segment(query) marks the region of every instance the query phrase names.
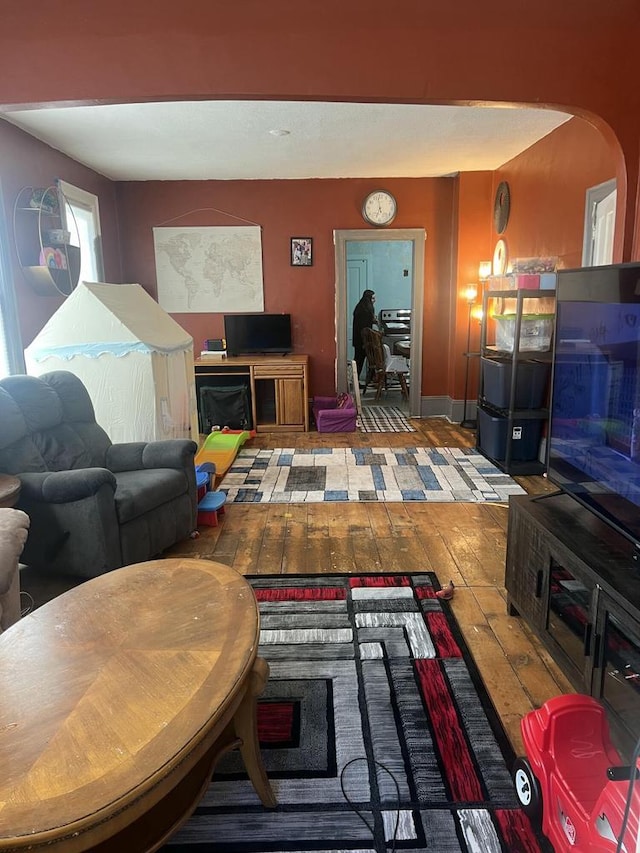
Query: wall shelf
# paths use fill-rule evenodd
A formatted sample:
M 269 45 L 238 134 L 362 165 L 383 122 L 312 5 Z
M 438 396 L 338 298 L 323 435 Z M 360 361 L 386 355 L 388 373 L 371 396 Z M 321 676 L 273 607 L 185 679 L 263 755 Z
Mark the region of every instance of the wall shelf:
M 65 234 L 65 219 L 63 213 L 66 199 L 56 186 L 41 188 L 27 186 L 20 190 L 15 200 L 13 214 L 13 231 L 16 254 L 25 279 L 37 294 L 45 296 L 59 295 L 68 296 L 78 284 L 81 260 L 80 248 L 70 242 L 70 233 Z M 45 263 L 45 258 L 50 258 L 49 263 Z M 74 225 L 77 235 L 77 228 L 74 220 Z

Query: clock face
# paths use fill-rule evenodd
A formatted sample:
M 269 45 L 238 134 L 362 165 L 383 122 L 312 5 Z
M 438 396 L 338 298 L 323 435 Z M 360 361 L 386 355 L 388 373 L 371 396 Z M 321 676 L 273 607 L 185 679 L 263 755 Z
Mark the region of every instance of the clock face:
M 369 194 L 364 201 L 362 209 L 362 214 L 364 219 L 371 224 L 377 226 L 385 226 L 392 222 L 396 215 L 397 211 L 397 204 L 393 195 L 386 191 L 380 189 Z

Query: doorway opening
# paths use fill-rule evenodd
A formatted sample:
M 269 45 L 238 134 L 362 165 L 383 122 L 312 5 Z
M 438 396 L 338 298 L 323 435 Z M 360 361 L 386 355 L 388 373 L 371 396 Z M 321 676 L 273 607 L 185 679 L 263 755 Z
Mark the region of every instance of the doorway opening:
M 380 232 L 369 230 L 338 230 L 334 232 L 336 274 L 336 386 L 341 392 L 348 388 L 348 372 L 353 355 L 351 332 L 353 309 L 363 289 L 372 289 L 376 294 L 376 315 L 382 310 L 411 307 L 411 328 L 409 352 L 410 374 L 408 405 L 403 405 L 408 415 L 415 417 L 421 416 L 421 391 L 423 308 L 424 254 L 426 235 L 425 229 L 386 229 Z M 401 396 L 399 391 L 381 395 L 378 404 L 400 406 Z M 399 300 L 409 300 L 408 305 L 397 304 Z M 366 406 L 370 401 L 365 397 L 362 401 Z

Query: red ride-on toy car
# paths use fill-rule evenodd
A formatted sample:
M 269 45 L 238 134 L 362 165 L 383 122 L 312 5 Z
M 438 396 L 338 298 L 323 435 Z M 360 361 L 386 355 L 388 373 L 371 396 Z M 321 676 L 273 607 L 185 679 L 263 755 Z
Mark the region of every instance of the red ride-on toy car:
M 565 695 L 549 700 L 539 709 L 528 713 L 521 722 L 521 730 L 527 756 L 516 759 L 513 769 L 513 777 L 518 799 L 524 811 L 532 818 L 542 817 L 542 830 L 552 843 L 556 852 L 611 853 L 618 850 L 633 853 L 640 851 L 639 829 L 640 813 L 640 773 L 635 771 L 632 795 L 622 845 L 617 844 L 622 827 L 632 771 L 630 767 L 624 767 L 617 751 L 610 741 L 608 725 L 603 707 L 588 695 Z

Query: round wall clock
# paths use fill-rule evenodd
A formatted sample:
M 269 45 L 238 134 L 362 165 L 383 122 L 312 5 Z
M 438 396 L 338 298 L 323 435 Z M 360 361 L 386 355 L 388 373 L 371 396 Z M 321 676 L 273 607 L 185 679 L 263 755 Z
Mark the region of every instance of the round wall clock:
M 498 234 L 502 234 L 506 230 L 510 212 L 510 190 L 507 181 L 502 181 L 497 187 L 494 203 L 494 223 L 495 229 Z
M 502 276 L 506 273 L 508 258 L 508 251 L 505 239 L 502 238 L 497 241 L 494 252 L 492 266 L 492 271 L 494 276 Z
M 377 227 L 382 227 L 391 223 L 395 217 L 397 212 L 397 203 L 395 198 L 390 192 L 383 190 L 377 190 L 368 194 L 363 203 L 362 208 L 362 215 L 366 222 Z

